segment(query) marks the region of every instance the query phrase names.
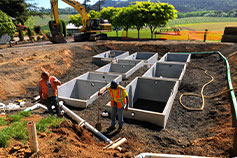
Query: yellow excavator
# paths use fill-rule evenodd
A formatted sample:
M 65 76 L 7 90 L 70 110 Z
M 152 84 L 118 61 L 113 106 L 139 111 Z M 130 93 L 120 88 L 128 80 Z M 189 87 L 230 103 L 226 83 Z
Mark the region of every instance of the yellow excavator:
M 105 20 L 97 19 L 90 19 L 88 15 L 85 8 L 78 2 L 75 0 L 61 0 L 71 6 L 78 11 L 81 16 L 82 27 L 77 34 L 74 35 L 74 40 L 75 42 L 89 40 L 107 39 L 107 34 L 106 34 L 102 32 L 107 32 L 112 31 L 112 27 L 110 23 L 106 22 Z M 49 40 L 53 43 L 66 43 L 66 41 L 62 34 L 60 32 L 59 16 L 58 11 L 58 0 L 50 0 L 51 6 L 51 18 L 54 18 L 54 21 L 49 23 L 50 27 L 51 35 L 53 35 L 49 37 Z

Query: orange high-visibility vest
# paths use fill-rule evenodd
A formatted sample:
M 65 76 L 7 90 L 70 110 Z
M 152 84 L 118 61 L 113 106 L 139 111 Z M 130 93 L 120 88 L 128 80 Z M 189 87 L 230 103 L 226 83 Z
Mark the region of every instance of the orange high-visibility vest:
M 117 101 L 116 104 L 117 102 L 117 107 L 118 109 L 123 108 L 126 103 L 126 99 L 124 97 L 123 99 L 122 93 L 122 89 L 119 85 L 116 90 L 117 90 L 117 94 L 116 97 Z M 115 106 L 114 105 L 114 101 L 115 103 L 114 98 L 111 88 L 110 87 L 109 91 L 111 98 L 111 107 Z
M 42 91 L 43 98 L 47 98 L 48 88 L 45 82 L 46 81 L 42 79 L 40 82 L 41 87 Z M 57 96 L 57 86 L 58 85 L 54 84 L 54 81 L 57 79 L 53 76 L 50 76 L 49 78 L 51 85 L 52 89 L 53 87 L 54 92 L 54 96 Z

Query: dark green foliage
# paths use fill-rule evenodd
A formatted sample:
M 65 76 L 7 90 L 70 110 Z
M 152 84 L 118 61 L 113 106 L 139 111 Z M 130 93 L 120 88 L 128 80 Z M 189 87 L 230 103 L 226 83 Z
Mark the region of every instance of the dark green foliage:
M 16 30 L 16 28 L 10 17 L 5 13 L 0 10 L 0 37 L 5 34 L 8 34 L 13 39 L 14 34 Z
M 0 147 L 7 147 L 9 139 L 13 138 L 19 140 L 23 140 L 21 141 L 26 142 L 28 138 L 28 134 L 26 128 L 26 122 L 14 122 L 14 123 L 9 126 L 10 127 L 3 128 L 0 132 Z
M 28 26 L 27 30 L 27 34 L 30 39 L 32 36 L 32 32 L 30 28 Z
M 63 25 L 61 19 L 59 22 L 59 31 L 62 35 L 63 33 Z
M 36 34 L 40 34 L 41 32 L 41 27 L 39 26 L 34 26 L 34 30 Z
M 49 127 L 59 127 L 59 126 L 64 120 L 63 118 L 59 118 L 55 116 L 51 115 L 49 117 L 42 119 L 38 122 L 36 123 L 36 127 L 37 131 L 42 131 L 40 132 L 47 131 L 45 130 Z
M 68 36 L 67 35 L 67 33 L 66 24 L 64 20 L 62 20 L 63 30 L 64 37 Z
M 22 28 L 19 27 L 18 29 L 20 42 L 21 41 L 24 41 L 24 37 L 23 33 Z
M 1 0 L 0 3 L 0 10 L 1 10 L 6 13 L 10 16 L 13 17 L 19 22 L 23 25 L 24 25 L 24 23 L 28 18 L 28 17 L 32 16 L 36 16 L 37 15 L 41 16 L 45 13 L 38 11 L 39 8 L 33 4 L 25 3 L 28 1 L 26 0 Z

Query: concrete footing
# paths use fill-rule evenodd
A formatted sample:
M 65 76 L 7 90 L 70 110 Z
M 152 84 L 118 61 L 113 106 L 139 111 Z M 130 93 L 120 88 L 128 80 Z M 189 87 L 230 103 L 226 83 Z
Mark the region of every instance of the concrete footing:
M 174 53 L 173 53 L 169 52 L 167 53 L 158 61 L 163 62 L 182 62 L 186 63 L 190 62 L 191 54 Z
M 144 61 L 144 65 L 147 65 L 149 67 L 157 61 L 158 57 L 158 53 L 154 52 L 136 52 L 125 58 L 126 59 L 133 60 L 137 60 L 139 61 L 143 60 Z
M 126 57 L 129 56 L 129 52 L 127 51 L 109 50 L 111 51 L 107 51 L 94 56 L 93 57 L 92 62 L 97 65 L 100 66 L 102 66 L 111 62 L 111 61 L 121 59 Z
M 157 62 L 141 77 L 163 78 L 170 78 L 178 80 L 180 85 L 180 83 L 183 77 L 186 70 L 186 65 L 185 63 L 169 62 Z
M 98 98 L 98 93 L 99 89 L 104 88 L 108 86 L 112 80 L 114 80 L 118 82 L 122 81 L 122 77 L 121 75 L 111 74 L 104 74 L 93 72 L 88 72 L 84 74 L 69 81 L 58 87 L 58 91 L 59 99 L 64 100 L 65 103 L 71 106 L 85 108 L 95 100 Z
M 149 122 L 159 126 L 165 128 L 170 111 L 178 89 L 178 81 L 176 80 L 170 79 L 148 78 L 136 77 L 127 87 L 126 85 L 126 90 L 128 94 L 129 98 L 129 107 L 128 111 L 124 111 L 124 117 L 126 118 L 143 121 Z M 108 111 L 111 112 L 110 101 L 106 106 Z
M 135 61 L 123 60 L 123 61 L 118 60 L 118 62 L 116 63 L 111 63 L 104 66 L 96 70 L 96 72 L 107 73 L 118 74 L 122 75 L 122 78 L 125 79 L 132 75 L 132 74 L 140 68 L 143 67 L 143 63 L 145 62 L 141 61 L 137 62 Z

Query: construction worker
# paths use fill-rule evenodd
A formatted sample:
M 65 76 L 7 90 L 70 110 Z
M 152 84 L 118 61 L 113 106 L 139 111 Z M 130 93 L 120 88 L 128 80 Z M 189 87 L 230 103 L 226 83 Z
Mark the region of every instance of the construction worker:
M 98 95 L 102 95 L 106 90 L 108 90 L 111 98 L 111 103 L 112 111 L 111 116 L 112 122 L 110 127 L 106 129 L 109 131 L 111 131 L 115 129 L 116 119 L 117 114 L 118 116 L 118 122 L 119 126 L 118 130 L 121 130 L 124 122 L 123 117 L 123 111 L 128 109 L 128 95 L 125 88 L 119 85 L 118 84 L 117 82 L 113 81 L 112 81 L 110 86 L 98 93 Z
M 42 79 L 39 83 L 37 88 L 39 93 L 41 102 L 45 104 L 47 107 L 50 114 L 53 114 L 52 105 L 54 105 L 56 110 L 57 115 L 60 116 L 61 116 L 60 111 L 58 106 L 57 97 L 57 86 L 60 85 L 61 85 L 61 83 L 56 77 L 52 76 L 47 72 L 42 72 L 41 77 Z
M 203 42 L 205 42 L 207 38 L 207 35 L 208 29 L 205 29 L 204 35 L 204 39 Z

